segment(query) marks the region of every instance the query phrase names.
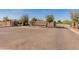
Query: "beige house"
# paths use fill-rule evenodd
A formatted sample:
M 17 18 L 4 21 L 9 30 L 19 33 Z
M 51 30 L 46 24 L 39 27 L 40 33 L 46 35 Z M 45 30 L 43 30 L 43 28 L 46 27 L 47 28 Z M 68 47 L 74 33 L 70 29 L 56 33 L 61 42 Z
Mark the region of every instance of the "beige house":
M 0 21 L 0 27 L 12 26 L 14 25 L 13 21 Z
M 52 21 L 50 24 L 49 23 L 48 25 L 46 21 L 35 21 L 33 25 L 36 26 L 46 26 L 46 25 L 50 27 L 54 27 L 54 25 Z
M 46 26 L 46 21 L 37 21 L 33 24 L 36 26 Z
M 8 27 L 15 26 L 15 22 L 11 20 L 7 21 L 0 21 L 0 27 Z M 34 26 L 46 26 L 47 22 L 46 24 L 46 21 L 36 21 L 34 24 Z M 52 23 L 48 24 L 49 27 L 53 27 L 53 22 L 50 22 Z M 29 24 L 31 25 L 30 21 Z

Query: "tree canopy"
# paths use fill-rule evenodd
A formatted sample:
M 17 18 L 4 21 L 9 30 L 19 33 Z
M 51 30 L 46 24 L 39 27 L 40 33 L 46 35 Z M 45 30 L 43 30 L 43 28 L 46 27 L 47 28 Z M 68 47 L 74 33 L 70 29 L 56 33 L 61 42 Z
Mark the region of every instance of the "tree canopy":
M 34 17 L 33 17 L 31 21 L 35 21 L 34 22 L 38 20 Z
M 62 24 L 62 21 L 60 20 L 57 21 L 58 24 Z
M 6 17 L 3 17 L 3 21 L 9 21 L 9 19 L 6 15 Z
M 24 25 L 28 25 L 28 21 L 29 19 L 27 15 L 23 15 L 23 17 L 22 15 L 19 21 L 19 23 L 21 23 L 24 27 Z
M 54 21 L 54 16 L 53 15 L 50 15 L 46 16 L 46 21 L 49 22 L 49 23 Z

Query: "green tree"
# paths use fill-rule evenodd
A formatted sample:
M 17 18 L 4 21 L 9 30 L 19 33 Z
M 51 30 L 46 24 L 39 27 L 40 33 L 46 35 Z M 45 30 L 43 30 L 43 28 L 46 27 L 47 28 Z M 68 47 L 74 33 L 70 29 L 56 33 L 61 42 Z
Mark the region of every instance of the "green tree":
M 48 15 L 47 17 L 46 15 L 46 20 L 47 24 L 46 22 L 46 27 L 48 27 L 48 23 L 50 26 L 50 23 L 54 21 L 54 16 L 52 15 Z
M 74 11 L 72 12 L 71 13 L 72 24 L 74 28 L 77 24 L 79 20 L 79 12 L 77 11 Z
M 22 15 L 19 21 L 19 23 L 23 26 L 28 25 L 28 23 L 29 19 L 27 15 L 23 15 L 23 17 Z
M 62 24 L 62 21 L 60 20 L 57 21 L 58 24 Z
M 31 21 L 31 24 L 34 25 L 34 24 L 37 20 L 34 16 Z
M 19 22 L 18 20 L 14 20 L 14 26 L 18 26 Z
M 53 15 L 49 15 L 46 17 L 46 21 L 49 23 L 53 22 L 54 20 L 54 16 Z
M 6 15 L 6 17 L 3 17 L 3 21 L 9 21 L 9 19 Z

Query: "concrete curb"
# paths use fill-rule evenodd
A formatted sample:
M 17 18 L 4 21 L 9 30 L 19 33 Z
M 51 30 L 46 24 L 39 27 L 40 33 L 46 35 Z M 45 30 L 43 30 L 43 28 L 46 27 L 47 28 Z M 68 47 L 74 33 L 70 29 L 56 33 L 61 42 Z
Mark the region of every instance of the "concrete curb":
M 79 34 L 79 32 L 70 27 L 68 27 L 68 29 L 77 34 L 78 36 Z

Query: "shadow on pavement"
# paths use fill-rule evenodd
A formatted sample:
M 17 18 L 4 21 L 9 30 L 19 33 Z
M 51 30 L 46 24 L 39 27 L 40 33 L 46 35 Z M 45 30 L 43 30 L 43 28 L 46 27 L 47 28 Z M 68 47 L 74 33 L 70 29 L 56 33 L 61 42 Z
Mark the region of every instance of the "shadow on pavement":
M 54 28 L 66 29 L 68 28 L 64 27 L 61 27 L 59 26 Z

